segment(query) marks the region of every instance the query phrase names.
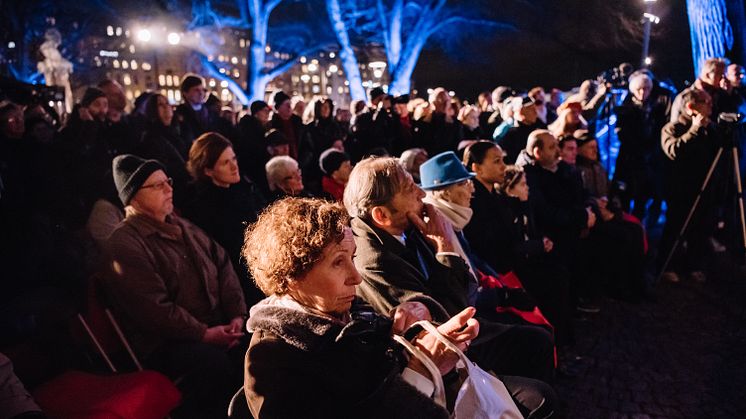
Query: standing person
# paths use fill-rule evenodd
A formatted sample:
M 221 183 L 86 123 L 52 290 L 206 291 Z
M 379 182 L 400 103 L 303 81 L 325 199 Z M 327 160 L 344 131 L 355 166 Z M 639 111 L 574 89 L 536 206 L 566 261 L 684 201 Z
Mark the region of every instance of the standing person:
M 545 125 L 551 124 L 557 118 L 556 109 L 549 108 L 547 101 L 547 96 L 543 88 L 539 86 L 533 88 L 528 92 L 528 96 L 532 99 L 536 107 L 538 119 Z
M 241 118 L 238 128 L 239 133 L 236 141 L 234 145 L 237 156 L 240 169 L 243 175 L 248 176 L 266 196 L 269 191 L 267 184 L 264 166 L 271 157 L 268 153 L 265 135 L 268 131 L 270 116 L 272 109 L 265 101 L 257 100 L 252 103 L 250 107 L 250 113 Z
M 363 105 L 363 109 L 353 116 L 351 130 L 352 140 L 346 150 L 351 153 L 354 162 L 368 155 L 374 150 L 381 148 L 385 149 L 388 154 L 392 153 L 393 145 L 399 129 L 399 117 L 394 113 L 391 97 L 380 87 L 374 87 L 369 92 L 370 103 L 367 107 Z
M 301 168 L 308 168 L 311 163 L 315 164 L 313 157 L 313 150 L 307 138 L 307 131 L 301 118 L 297 115 L 293 113 L 293 109 L 291 105 L 291 98 L 282 91 L 278 91 L 273 97 L 273 107 L 274 111 L 270 123 L 270 127 L 275 129 L 282 133 L 287 140 L 289 145 L 289 156 L 296 160 Z
M 527 139 L 530 133 L 535 130 L 546 127 L 538 118 L 536 106 L 531 98 L 527 97 L 513 99 L 511 102 L 513 109 L 513 114 L 514 124 L 497 143 L 501 146 L 505 153 L 505 157 L 506 163 L 511 164 L 515 162 L 520 152 L 525 148 Z
M 713 193 L 714 185 L 710 184 L 704 192 L 677 251 L 668 266 L 664 265 L 708 172 L 718 146 L 715 136 L 714 127 L 710 118 L 713 110 L 712 97 L 704 90 L 688 89 L 677 97 L 683 107 L 677 122 L 668 123 L 663 127 L 661 142 L 663 151 L 668 159 L 668 175 L 666 179 L 665 197 L 668 207 L 663 234 L 659 247 L 658 258 L 658 270 L 667 269 L 662 274 L 662 279 L 672 282 L 680 281 L 679 274 L 686 274 L 695 281 L 702 281 L 706 280 L 705 267 L 706 247 L 707 237 L 714 231 L 713 202 Z
M 451 98 L 448 92 L 444 88 L 440 87 L 435 89 L 430 95 L 429 100 L 433 110 L 430 118 L 429 129 L 432 136 L 430 140 L 425 140 L 424 148 L 427 150 L 429 155 L 435 155 L 445 151 L 451 151 L 456 149 L 463 136 L 463 129 L 462 125 L 456 117 L 455 111 L 451 104 Z
M 153 94 L 147 100 L 145 106 L 146 129 L 136 149 L 138 155 L 144 158 L 157 160 L 166 167 L 167 172 L 171 175 L 174 180 L 175 195 L 180 199 L 184 199 L 186 186 L 191 178 L 186 169 L 186 158 L 188 149 L 172 125 L 173 111 L 166 97 L 160 94 Z
M 251 181 L 240 175 L 238 163 L 230 141 L 218 133 L 206 133 L 196 139 L 191 148 L 187 168 L 194 181 L 191 186 L 190 195 L 183 209 L 183 215 L 201 228 L 226 250 L 239 276 L 247 305 L 252 305 L 263 298 L 261 293 L 253 284 L 251 278 L 246 275 L 247 271 L 244 261 L 240 259 L 241 248 L 243 244 L 243 232 L 247 225 L 255 222 L 258 214 L 265 207 L 265 199 Z
M 670 96 L 659 90 L 654 94 L 654 80 L 647 72 L 639 71 L 632 74 L 629 79 L 629 89 L 630 93 L 616 110 L 617 118 L 616 130 L 620 143 L 620 148 L 616 163 L 613 182 L 622 193 L 621 199 L 622 209 L 631 213 L 641 221 L 645 218 L 648 199 L 652 199 L 650 210 L 649 224 L 655 224 L 660 214 L 662 195 L 663 154 L 659 146 L 661 130 L 670 118 L 671 104 Z M 634 201 L 634 209 L 630 212 L 630 205 Z
M 484 133 L 481 128 L 479 120 L 480 113 L 477 107 L 471 105 L 467 105 L 462 107 L 458 115 L 458 120 L 463 124 L 463 131 L 462 140 L 477 140 L 486 138 Z
M 190 147 L 195 138 L 205 132 L 209 131 L 211 127 L 210 114 L 205 102 L 207 93 L 204 80 L 202 77 L 195 74 L 186 74 L 182 80 L 180 88 L 184 102 L 176 107 L 175 113 L 176 123 L 181 137 L 184 144 Z
M 238 280 L 229 257 L 223 248 L 192 223 L 174 214 L 172 181 L 166 174 L 162 165 L 155 160 L 145 160 L 133 155 L 119 155 L 112 162 L 115 181 L 120 199 L 125 208 L 126 217 L 112 234 L 105 247 L 109 258 L 104 278 L 104 286 L 113 310 L 127 333 L 135 350 L 148 367 L 161 371 L 173 379 L 180 378 L 179 386 L 185 399 L 179 411 L 185 416 L 198 418 L 221 417 L 231 396 L 240 385 L 240 366 L 245 347 L 244 327 L 247 310 Z
M 721 88 L 722 81 L 725 76 L 726 68 L 726 61 L 722 58 L 708 58 L 702 65 L 697 79 L 686 89 L 677 95 L 672 105 L 669 123 L 677 123 L 680 121 L 679 116 L 685 112 L 685 103 L 683 103 L 683 94 L 690 90 L 698 90 L 706 92 L 711 98 L 712 107 L 711 114 L 716 115 L 722 112 L 734 112 L 736 109 L 729 109 L 728 93 Z
M 333 116 L 334 106 L 333 101 L 327 97 L 316 97 L 306 109 L 304 117 L 304 121 L 309 134 L 312 151 L 312 160 L 306 167 L 302 167 L 306 183 L 306 188 L 317 193 L 321 192 L 322 188 L 322 178 L 324 174 L 321 170 L 318 164 L 321 154 L 326 150 L 333 147 L 344 150 L 344 145 L 343 141 L 345 137 L 340 127 L 335 120 Z

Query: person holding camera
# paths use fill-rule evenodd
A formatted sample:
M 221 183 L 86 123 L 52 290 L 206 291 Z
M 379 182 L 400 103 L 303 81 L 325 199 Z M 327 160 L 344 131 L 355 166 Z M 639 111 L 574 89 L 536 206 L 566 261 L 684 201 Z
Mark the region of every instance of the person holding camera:
M 699 203 L 682 238 L 682 244 L 686 240 L 687 246 L 678 246 L 686 252 L 672 258 L 669 264 L 665 266 L 670 252 L 706 177 L 719 145 L 714 125 L 710 118 L 713 108 L 712 96 L 704 90 L 687 89 L 678 97 L 683 107 L 677 121 L 666 124 L 662 130 L 661 146 L 668 161 L 666 183 L 664 193 L 668 207 L 665 226 L 659 247 L 658 260 L 659 271 L 665 269 L 661 278 L 671 282 L 679 282 L 679 273 L 688 273 L 690 278 L 700 282 L 705 280 L 704 265 L 704 256 L 706 252 L 707 238 L 714 229 L 713 205 L 715 198 L 710 187 L 704 190 Z

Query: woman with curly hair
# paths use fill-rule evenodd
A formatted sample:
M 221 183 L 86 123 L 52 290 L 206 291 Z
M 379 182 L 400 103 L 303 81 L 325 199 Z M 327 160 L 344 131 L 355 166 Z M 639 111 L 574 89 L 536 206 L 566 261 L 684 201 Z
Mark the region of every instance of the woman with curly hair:
M 378 314 L 356 295 L 356 286 L 362 281 L 352 260 L 355 247 L 347 213 L 340 205 L 308 198 L 285 198 L 270 206 L 246 232 L 243 253 L 256 283 L 268 297 L 252 307 L 247 328 L 254 333 L 246 356 L 244 389 L 253 417 L 292 418 L 382 417 L 391 418 L 448 418 L 448 411 L 430 398 L 434 388 L 422 364 L 405 356 L 402 349 L 392 338 L 392 333 L 402 334 L 414 321 L 431 318 L 425 305 L 410 301 L 393 309 L 391 318 Z M 468 308 L 437 328 L 462 349 L 478 334 L 478 323 L 473 319 L 474 309 Z M 424 332 L 413 336 L 413 343 L 432 359 L 442 375 L 450 372 L 455 365 L 456 358 L 430 335 Z

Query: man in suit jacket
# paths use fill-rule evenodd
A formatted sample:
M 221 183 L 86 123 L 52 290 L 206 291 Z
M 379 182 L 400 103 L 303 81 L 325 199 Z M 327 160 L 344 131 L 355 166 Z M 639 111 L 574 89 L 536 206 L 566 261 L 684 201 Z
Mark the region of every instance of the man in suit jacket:
M 395 158 L 372 157 L 355 165 L 344 193 L 344 203 L 348 212 L 353 218 L 351 223 L 356 245 L 355 264 L 363 280 L 357 292 L 378 311 L 386 313 L 397 305 L 407 301 L 419 301 L 427 306 L 435 321 L 441 321 L 467 307 L 467 285 L 472 279 L 465 261 L 455 251 L 448 230 L 451 226 L 435 208 L 422 202 L 425 195 Z M 501 374 L 520 375 L 535 378 L 504 377 L 503 381 L 511 392 L 533 395 L 517 402 L 538 408 L 539 404 L 552 405 L 554 396 L 551 388 L 536 379 L 549 380 L 553 373 L 553 341 L 551 335 L 541 328 L 530 326 L 506 325 L 480 320 L 480 335 L 474 341 L 467 354 L 483 367 Z

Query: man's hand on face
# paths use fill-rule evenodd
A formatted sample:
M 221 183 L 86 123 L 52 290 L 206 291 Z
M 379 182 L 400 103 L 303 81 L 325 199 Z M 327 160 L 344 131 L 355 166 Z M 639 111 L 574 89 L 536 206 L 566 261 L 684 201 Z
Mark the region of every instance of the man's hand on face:
M 697 130 L 701 128 L 701 127 L 705 127 L 710 123 L 709 118 L 704 115 L 700 113 L 697 113 L 693 115 L 692 120 L 692 129 Z
M 420 215 L 413 212 L 408 212 L 407 216 L 412 224 L 426 237 L 431 244 L 435 246 L 437 252 L 454 252 L 455 248 L 452 242 L 452 232 L 448 230 L 453 228 L 450 225 L 434 206 L 426 203 L 424 206 L 424 218 Z

